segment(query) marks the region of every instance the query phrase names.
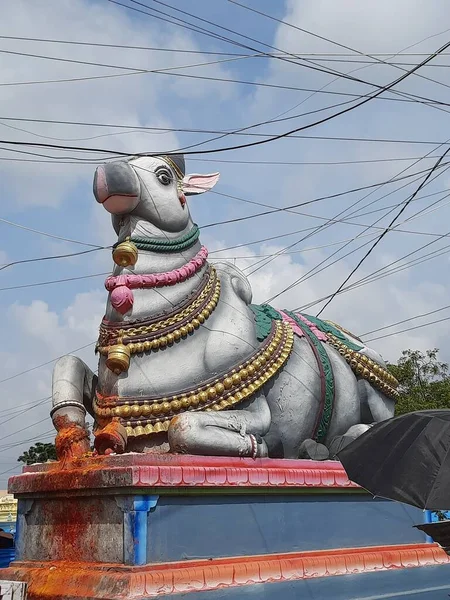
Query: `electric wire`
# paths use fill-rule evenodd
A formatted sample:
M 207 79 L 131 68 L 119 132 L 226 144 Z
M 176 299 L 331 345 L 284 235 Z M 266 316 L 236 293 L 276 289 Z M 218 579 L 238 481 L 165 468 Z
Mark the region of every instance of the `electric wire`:
M 77 240 L 72 239 L 45 232 L 17 223 L 11 221 L 0 217 L 0 222 L 20 229 L 34 233 L 57 240 L 80 245 L 86 246 L 97 249 L 103 249 L 104 247 Z
M 4 270 L 7 268 L 20 264 L 34 263 L 44 261 L 59 259 L 61 259 L 88 254 L 100 250 L 108 249 L 113 246 L 107 247 L 100 247 L 68 254 L 54 255 L 18 260 L 7 263 L 0 266 L 0 271 Z
M 231 146 L 204 150 L 195 150 L 184 152 L 185 155 L 194 154 L 208 154 L 252 147 L 270 143 L 329 121 L 362 106 L 371 100 L 377 97 L 404 80 L 433 59 L 450 46 L 450 41 L 449 41 L 413 68 L 402 75 L 390 83 L 382 87 L 376 92 L 368 96 L 356 104 L 339 111 L 312 123 L 304 125 L 295 129 L 260 140 L 253 142 Z M 23 145 L 43 147 L 58 148 L 58 145 L 52 144 L 45 144 L 27 143 L 15 141 L 10 141 L 0 140 L 0 143 L 6 143 L 14 145 Z M 126 153 L 87 148 L 82 148 L 66 146 L 65 149 L 71 149 L 103 153 L 130 156 Z M 179 152 L 179 150 L 163 152 L 163 154 L 171 155 Z
M 343 288 L 339 293 L 340 294 L 356 289 L 383 278 L 410 268 L 412 266 L 423 263 L 443 255 L 448 254 L 449 244 L 440 249 L 431 252 L 423 256 L 417 258 L 394 269 L 388 270 L 392 265 L 425 248 L 422 247 L 377 270 L 349 285 Z M 322 302 L 331 297 L 331 293 L 319 299 L 311 302 L 293 310 L 306 310 Z
M 381 87 L 376 84 L 355 78 L 334 69 L 324 69 L 317 65 L 312 61 L 298 56 L 234 30 L 223 26 L 173 6 L 160 0 L 152 0 L 153 4 L 159 4 L 176 12 L 188 16 L 222 30 L 250 41 L 255 42 L 263 46 L 282 53 L 282 55 L 272 55 L 266 52 L 262 52 L 257 49 L 226 37 L 217 34 L 195 24 L 189 23 L 198 29 L 197 33 L 205 33 L 232 44 L 237 45 L 253 52 L 263 54 L 269 58 L 274 58 L 310 69 L 328 74 L 337 75 L 342 78 L 347 79 L 375 87 Z M 129 0 L 134 4 L 144 7 L 155 13 L 164 14 L 163 21 L 167 17 L 167 13 L 161 11 L 136 0 Z M 171 15 L 169 16 L 182 24 L 172 23 L 182 27 L 189 22 Z M 300 64 L 292 60 L 292 58 L 305 61 Z M 109 0 L 115 4 L 120 4 L 120 3 Z M 404 94 L 404 93 L 395 91 L 394 93 Z M 155 18 L 155 14 L 151 14 L 152 17 Z M 127 8 L 131 7 L 121 4 Z
M 434 314 L 441 311 L 445 310 L 450 309 L 450 305 L 446 305 L 437 309 L 416 315 L 413 316 L 379 328 L 364 333 L 359 337 L 363 338 L 374 333 L 377 333 L 386 329 L 388 329 L 404 323 L 413 320 Z
M 376 340 L 383 339 L 394 336 L 395 335 L 399 335 L 411 331 L 430 326 L 436 324 L 444 322 L 450 320 L 450 317 L 440 319 L 414 326 L 395 332 L 393 332 L 372 338 L 365 341 L 367 342 L 371 342 Z
M 34 371 L 46 366 L 52 364 L 64 356 L 83 350 L 95 344 L 95 341 L 94 341 L 77 348 L 71 351 L 40 364 L 35 366 L 16 373 L 1 380 L 0 379 L 0 384 L 10 381 L 16 378 Z
M 343 247 L 339 248 L 332 254 L 326 258 L 300 278 L 295 281 L 284 288 L 278 293 L 270 298 L 267 302 L 271 302 L 284 293 L 295 287 L 306 280 L 328 268 L 367 245 L 365 244 L 355 249 L 329 264 L 327 267 L 319 268 L 326 263 L 352 243 L 351 241 L 346 243 Z M 413 182 L 409 182 L 401 187 L 386 194 L 364 206 L 363 209 L 383 199 L 392 194 L 397 192 L 406 187 Z M 371 195 L 378 190 L 373 190 L 350 207 L 340 212 L 336 217 L 339 217 L 347 212 L 351 208 Z M 422 159 L 418 159 L 414 164 L 407 167 L 395 175 L 395 177 L 400 176 L 418 163 Z M 398 207 L 394 207 L 385 215 L 384 215 L 375 221 L 372 225 L 376 225 L 378 223 L 389 214 Z M 403 210 L 407 207 L 410 202 L 414 201 L 417 194 L 410 199 L 409 203 L 408 200 L 398 205 L 403 205 Z M 318 228 L 318 231 L 333 225 L 328 221 Z M 368 226 L 352 240 L 354 241 L 361 237 L 368 229 Z M 431 181 L 425 181 L 424 186 L 428 185 L 443 173 L 441 172 L 434 177 Z M 437 148 L 427 153 L 423 158 L 427 158 L 428 155 L 439 149 L 440 145 Z M 265 266 L 271 261 L 266 261 L 266 263 L 260 267 Z M 417 213 L 418 215 L 424 211 L 422 210 Z M 290 245 L 290 246 L 295 245 L 295 243 Z M 439 202 L 443 199 L 437 201 Z
M 279 19 L 262 11 L 253 8 L 234 0 L 228 0 L 228 1 L 249 11 L 274 21 L 283 25 L 294 29 L 332 44 L 351 51 L 357 54 L 371 59 L 379 64 L 394 66 L 398 68 L 401 68 L 376 57 L 359 51 L 353 48 L 335 41 L 293 24 L 285 20 Z M 406 49 L 410 48 L 430 39 L 440 36 L 449 32 L 450 28 L 443 31 L 432 35 L 431 35 L 408 47 Z M 445 87 L 450 87 L 445 83 L 428 78 L 418 74 L 417 76 Z M 403 51 L 399 51 L 398 55 Z
M 34 123 L 70 125 L 84 127 L 90 127 L 123 129 L 132 130 L 131 133 L 149 131 L 156 132 L 197 133 L 210 134 L 223 134 L 232 132 L 234 130 L 222 130 L 191 128 L 150 127 L 135 125 L 123 125 L 111 123 L 86 122 L 50 119 L 44 119 L 0 116 L 0 121 L 10 121 Z M 296 136 L 300 139 L 312 139 L 334 141 L 346 141 L 405 144 L 442 145 L 443 141 L 423 140 L 398 140 L 379 138 L 357 138 L 301 135 L 303 136 Z M 195 161 L 232 163 L 237 162 L 244 164 L 252 164 L 252 161 L 238 161 L 223 159 L 197 159 L 192 157 L 188 160 Z M 236 133 L 236 135 L 241 135 L 267 137 L 271 134 L 251 133 Z M 296 162 L 288 163 L 281 161 L 279 162 L 283 164 L 297 164 Z M 268 164 L 264 161 L 254 161 L 255 163 Z M 356 97 L 360 98 L 362 96 L 358 95 Z M 85 150 L 85 148 L 80 148 L 80 150 Z M 271 123 L 276 121 L 270 120 Z
M 344 286 L 370 255 L 388 232 L 389 229 L 406 209 L 410 202 L 421 190 L 436 169 L 450 151 L 450 146 L 436 162 L 434 166 L 421 183 L 408 201 L 389 224 L 388 228 L 384 231 L 383 231 L 379 237 L 364 256 L 360 260 L 351 272 L 340 285 L 334 294 L 328 300 L 324 306 L 320 310 L 317 315 L 318 317 L 334 298 Z

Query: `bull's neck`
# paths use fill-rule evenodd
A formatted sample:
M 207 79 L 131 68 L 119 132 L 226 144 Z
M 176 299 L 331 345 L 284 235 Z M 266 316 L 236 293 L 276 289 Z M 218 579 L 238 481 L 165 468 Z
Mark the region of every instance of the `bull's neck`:
M 109 319 L 123 321 L 148 319 L 172 312 L 186 303 L 186 299 L 194 294 L 202 283 L 204 271 L 208 267 L 207 262 L 193 274 L 184 278 L 178 283 L 143 289 L 132 289 L 133 309 L 122 315 L 115 310 L 108 310 Z M 173 274 L 178 272 L 187 265 L 194 265 L 198 256 L 204 252 L 198 238 L 193 244 L 181 250 L 173 251 L 160 251 L 159 247 L 154 247 L 150 250 L 144 249 L 138 249 L 138 258 L 136 264 L 132 267 L 125 267 L 115 266 L 112 275 L 116 278 L 121 275 L 144 275 Z M 133 240 L 137 238 L 160 242 L 174 242 L 187 236 L 194 226 L 190 219 L 188 224 L 182 231 L 174 233 L 165 232 L 153 226 L 147 222 L 136 222 L 132 229 L 128 226 L 119 232 L 118 241 L 123 241 L 129 238 Z

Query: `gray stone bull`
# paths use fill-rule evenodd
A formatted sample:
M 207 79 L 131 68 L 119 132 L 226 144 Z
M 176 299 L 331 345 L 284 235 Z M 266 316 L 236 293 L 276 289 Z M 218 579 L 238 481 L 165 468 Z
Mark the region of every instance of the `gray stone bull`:
M 58 457 L 79 456 L 91 449 L 85 421 L 86 411 L 95 418 L 95 447 L 99 453 L 124 452 L 178 452 L 209 455 L 327 458 L 374 423 L 394 416 L 396 385 L 380 356 L 342 328 L 310 317 L 252 305 L 252 290 L 244 274 L 230 263 L 209 264 L 187 207 L 186 196 L 212 189 L 220 175 L 185 175 L 184 157 L 178 156 L 141 156 L 107 164 L 96 169 L 93 195 L 112 215 L 112 223 L 119 240 L 112 253 L 117 266 L 106 282 L 109 296 L 97 346 L 99 357 L 98 377 L 76 356 L 60 358 L 54 369 L 52 418 L 58 433 L 56 441 Z

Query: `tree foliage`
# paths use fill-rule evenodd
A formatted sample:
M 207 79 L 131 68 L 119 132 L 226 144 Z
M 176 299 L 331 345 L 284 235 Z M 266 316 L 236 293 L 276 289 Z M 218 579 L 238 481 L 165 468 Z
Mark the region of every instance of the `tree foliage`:
M 397 364 L 389 364 L 388 369 L 399 382 L 400 397 L 396 407 L 396 415 L 399 415 L 419 410 L 432 409 L 441 409 L 450 408 L 450 378 L 448 365 L 440 361 L 438 357 L 438 348 L 424 352 L 416 350 L 404 350 Z
M 32 446 L 19 457 L 17 461 L 30 465 L 36 463 L 42 463 L 46 462 L 50 460 L 57 460 L 56 451 L 54 444 L 50 443 L 43 443 L 39 442 Z

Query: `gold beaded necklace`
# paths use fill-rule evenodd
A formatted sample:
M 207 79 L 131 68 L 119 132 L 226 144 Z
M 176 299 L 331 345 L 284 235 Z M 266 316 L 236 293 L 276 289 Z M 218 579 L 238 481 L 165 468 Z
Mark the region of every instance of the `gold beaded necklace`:
M 156 351 L 162 349 L 191 334 L 207 320 L 215 309 L 220 297 L 220 282 L 215 269 L 211 267 L 205 284 L 199 295 L 191 302 L 177 312 L 166 318 L 154 321 L 147 325 L 137 325 L 129 327 L 112 328 L 104 323 L 100 326 L 100 332 L 97 349 L 100 354 L 107 357 L 106 366 L 118 375 L 128 369 L 131 355 L 146 352 L 151 350 Z
M 235 406 L 262 388 L 268 380 L 275 376 L 288 360 L 294 343 L 294 335 L 290 324 L 280 321 L 273 321 L 270 334 L 261 347 L 247 360 L 223 375 L 205 382 L 199 387 L 182 391 L 175 395 L 166 397 L 146 397 L 130 398 L 106 397 L 97 393 L 94 403 L 94 412 L 99 423 L 107 423 L 111 418 L 118 417 L 126 429 L 128 436 L 150 435 L 168 430 L 171 418 L 186 411 L 220 411 Z

